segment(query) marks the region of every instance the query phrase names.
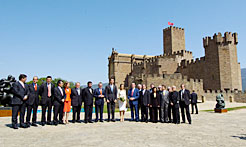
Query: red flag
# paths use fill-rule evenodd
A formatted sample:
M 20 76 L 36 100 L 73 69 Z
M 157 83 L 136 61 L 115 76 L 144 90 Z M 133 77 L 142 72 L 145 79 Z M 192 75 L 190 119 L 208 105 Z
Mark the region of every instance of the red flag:
M 169 25 L 173 26 L 174 24 L 175 23 L 168 22 L 168 26 Z

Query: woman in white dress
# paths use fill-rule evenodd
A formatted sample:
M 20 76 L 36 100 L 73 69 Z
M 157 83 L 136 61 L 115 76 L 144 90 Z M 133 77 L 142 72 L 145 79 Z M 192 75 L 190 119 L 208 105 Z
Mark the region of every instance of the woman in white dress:
M 119 104 L 120 117 L 120 121 L 123 122 L 124 120 L 124 115 L 127 108 L 126 107 L 127 102 L 126 89 L 125 91 L 124 86 L 122 83 L 120 86 L 120 90 L 118 90 L 118 96 L 117 96 Z

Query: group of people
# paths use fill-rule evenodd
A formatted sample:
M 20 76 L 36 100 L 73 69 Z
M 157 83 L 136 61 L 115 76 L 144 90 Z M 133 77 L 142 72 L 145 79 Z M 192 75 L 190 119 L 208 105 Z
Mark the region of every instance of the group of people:
M 131 83 L 131 88 L 128 92 L 128 97 L 130 105 L 131 113 L 131 120 L 139 121 L 139 107 L 141 107 L 141 121 L 147 123 L 150 121 L 156 123 L 159 121 L 163 123 L 171 123 L 180 124 L 180 110 L 181 108 L 182 124 L 186 122 L 185 116 L 191 125 L 191 118 L 190 114 L 189 105 L 192 104 L 192 114 L 194 114 L 194 106 L 196 110 L 196 114 L 198 114 L 197 101 L 197 95 L 194 90 L 190 95 L 190 91 L 186 89 L 184 84 L 181 84 L 181 90 L 177 92 L 176 86 L 168 87 L 164 85 L 159 85 L 161 86 L 156 87 L 152 83 L 148 91 L 145 84 L 138 84 L 137 89 L 135 83 Z M 133 117 L 135 113 L 135 118 Z M 150 114 L 150 119 L 148 118 Z
M 131 113 L 131 121 L 139 122 L 139 108 L 141 108 L 141 122 L 148 122 L 150 121 L 155 123 L 159 121 L 164 123 L 168 123 L 172 122 L 178 124 L 180 123 L 179 109 L 181 108 L 182 119 L 185 123 L 185 115 L 184 111 L 185 109 L 188 121 L 191 125 L 191 119 L 189 110 L 190 98 L 192 105 L 192 114 L 194 105 L 196 109 L 196 113 L 198 113 L 197 106 L 197 94 L 193 91 L 192 95 L 186 88 L 184 84 L 181 85 L 181 89 L 178 93 L 175 86 L 169 87 L 168 88 L 164 85 L 155 88 L 153 84 L 150 85 L 151 89 L 147 90 L 146 84 L 136 86 L 135 82 L 131 84 L 131 90 L 126 91 L 123 84 L 120 85 L 119 90 L 116 86 L 113 78 L 111 78 L 108 85 L 104 88 L 101 82 L 98 84 L 98 88 L 94 89 L 92 87 L 92 81 L 87 82 L 87 87 L 82 89 L 79 82 L 75 83 L 75 88 L 70 88 L 69 82 L 58 81 L 56 86 L 51 82 L 53 77 L 49 76 L 46 77 L 46 81 L 40 85 L 37 84 L 38 80 L 37 76 L 33 77 L 33 81 L 30 85 L 26 84 L 27 76 L 24 74 L 20 74 L 19 81 L 13 84 L 11 91 L 13 94 L 13 98 L 11 99 L 12 111 L 12 126 L 14 129 L 18 129 L 17 120 L 18 112 L 20 115 L 20 128 L 27 128 L 31 126 L 37 126 L 37 109 L 40 104 L 42 108 L 41 125 L 50 125 L 67 124 L 70 110 L 72 105 L 72 123 L 81 123 L 80 116 L 82 105 L 84 102 L 84 113 L 85 111 L 84 123 L 93 123 L 92 119 L 93 105 L 95 103 L 95 111 L 96 117 L 95 122 L 103 122 L 104 101 L 107 103 L 108 122 L 115 122 L 115 107 L 117 102 L 118 102 L 120 114 L 120 121 L 124 122 L 124 115 L 129 102 Z M 51 121 L 52 106 L 53 108 L 53 121 Z M 24 122 L 25 112 L 27 112 L 26 116 L 26 120 Z M 32 115 L 32 124 L 31 121 L 31 113 Z

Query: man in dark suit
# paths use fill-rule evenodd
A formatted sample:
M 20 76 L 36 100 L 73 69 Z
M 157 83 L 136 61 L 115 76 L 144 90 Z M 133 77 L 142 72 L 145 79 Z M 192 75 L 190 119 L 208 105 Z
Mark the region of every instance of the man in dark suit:
M 80 118 L 80 114 L 83 100 L 82 93 L 82 89 L 80 88 L 80 84 L 81 83 L 77 82 L 74 89 L 73 87 L 71 90 L 71 104 L 73 108 L 73 117 L 72 122 L 75 123 L 75 121 L 79 123 L 81 123 Z M 76 118 L 76 113 L 77 115 L 77 121 Z
M 160 118 L 162 123 L 167 123 L 168 121 L 168 113 L 169 97 L 169 93 L 166 89 L 166 86 L 164 85 L 162 85 L 162 93 L 161 102 L 161 106 L 160 111 L 161 109 L 160 113 L 161 111 L 160 115 L 162 116 Z
M 171 105 L 173 109 L 172 108 L 173 116 L 173 123 L 178 124 L 180 124 L 180 114 L 179 110 L 180 104 L 179 106 L 180 100 L 179 94 L 176 90 L 176 86 L 173 86 L 172 89 L 172 93 L 170 99 L 170 105 Z
M 30 125 L 37 127 L 36 121 L 37 119 L 37 111 L 39 103 L 39 85 L 37 84 L 38 80 L 38 78 L 39 77 L 35 76 L 33 78 L 33 83 L 32 83 L 28 85 L 29 87 L 29 93 L 28 98 L 26 102 L 27 106 L 27 112 L 26 121 L 27 127 L 30 127 Z M 30 122 L 31 114 L 33 110 L 32 123 L 32 125 Z
M 138 94 L 140 94 L 141 104 L 141 120 L 142 122 L 146 121 L 144 122 L 148 123 L 148 112 L 150 101 L 150 92 L 146 89 L 146 85 L 144 84 L 143 83 L 142 88 L 143 88 L 141 92 Z
M 198 113 L 197 100 L 197 93 L 196 95 L 195 90 L 193 90 L 193 93 L 191 95 L 191 100 L 192 110 L 192 114 L 194 114 L 194 107 L 195 105 L 196 113 L 197 115 Z
M 11 91 L 13 94 L 13 98 L 11 99 L 12 111 L 12 126 L 14 129 L 18 129 L 17 122 L 18 111 L 19 113 L 20 111 L 20 126 L 21 128 L 25 128 L 27 127 L 24 122 L 24 118 L 26 105 L 26 101 L 28 98 L 29 92 L 28 85 L 24 82 L 26 82 L 27 76 L 24 74 L 20 74 L 19 79 L 19 81 L 14 83 L 12 87 Z
M 87 83 L 88 87 L 84 89 L 83 90 L 84 107 L 85 115 L 85 121 L 83 122 L 87 123 L 90 122 L 88 123 L 93 123 L 92 120 L 93 103 L 93 95 L 92 82 L 90 81 Z
M 140 119 L 140 113 L 139 112 L 140 110 L 139 109 L 141 108 L 141 99 L 139 97 L 138 102 L 138 109 L 139 107 L 138 111 L 139 117 Z M 142 89 L 142 84 L 138 84 L 137 87 L 139 91 L 139 95 L 140 95 L 140 91 L 141 92 L 143 88 Z
M 41 97 L 42 113 L 41 124 L 43 127 L 46 123 L 46 111 L 48 107 L 48 111 L 47 124 L 49 125 L 53 124 L 51 122 L 51 112 L 53 103 L 51 102 L 53 102 L 54 94 L 54 87 L 55 87 L 53 83 L 51 83 L 52 79 L 52 77 L 51 76 L 47 76 L 46 81 L 46 82 L 41 85 L 39 90 L 39 94 Z
M 114 79 L 112 77 L 110 80 L 109 86 L 108 84 L 105 88 L 105 96 L 107 101 L 107 105 L 108 119 L 108 123 L 110 120 L 110 111 L 112 114 L 112 120 L 110 121 L 115 122 L 114 115 L 115 117 L 115 104 L 117 101 L 117 88 L 114 83 Z
M 172 97 L 172 93 L 173 95 L 172 88 L 173 87 L 168 87 L 168 89 L 169 97 L 168 95 L 169 99 L 168 112 L 168 117 L 169 121 L 167 122 L 172 123 L 173 122 L 172 118 L 173 108 L 173 104 L 172 106 L 170 100 Z
M 136 117 L 135 121 L 138 122 L 139 120 L 138 107 L 139 91 L 137 88 L 134 87 L 136 86 L 135 83 L 133 83 L 131 84 L 131 88 L 132 89 L 128 90 L 128 96 L 131 112 L 131 121 L 134 121 L 134 108 L 135 110 L 135 119 Z
M 99 116 L 98 118 L 98 113 L 100 110 L 100 122 L 103 122 L 103 113 L 104 105 L 105 91 L 103 87 L 102 89 L 103 84 L 102 86 L 102 82 L 99 82 L 98 86 L 99 87 L 94 90 L 95 104 L 96 118 L 95 122 L 98 122 Z
M 155 87 L 153 83 L 151 83 L 150 86 L 149 93 L 151 94 L 152 93 L 152 89 Z M 150 122 L 152 119 L 152 109 L 149 109 Z
M 54 88 L 54 117 L 53 122 L 54 120 L 54 125 L 57 126 L 59 122 L 60 125 L 61 124 L 64 124 L 62 118 L 63 120 L 63 115 L 64 101 L 66 96 L 65 91 L 63 87 L 63 82 L 62 80 L 58 80 L 57 84 L 58 86 Z M 59 115 L 59 121 L 58 120 L 58 113 Z
M 185 109 L 188 122 L 189 122 L 190 125 L 191 123 L 191 118 L 189 108 L 190 100 L 191 98 L 189 90 L 185 89 L 185 85 L 183 84 L 181 84 L 181 90 L 179 92 L 180 101 L 180 105 L 182 117 L 182 123 L 185 123 L 185 116 L 184 109 Z

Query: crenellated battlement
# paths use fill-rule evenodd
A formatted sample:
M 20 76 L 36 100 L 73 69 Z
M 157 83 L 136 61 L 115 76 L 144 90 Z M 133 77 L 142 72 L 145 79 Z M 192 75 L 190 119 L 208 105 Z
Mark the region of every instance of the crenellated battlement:
M 133 63 L 134 66 L 139 65 L 143 65 L 145 61 L 146 64 L 147 63 L 151 63 L 155 62 L 159 59 L 164 58 L 169 58 L 171 60 L 175 61 L 175 58 L 180 58 L 186 55 L 188 55 L 192 56 L 192 52 L 190 51 L 183 50 L 175 52 L 174 52 L 171 54 L 164 54 L 155 56 L 150 58 L 146 58 L 146 60 L 138 63 Z
M 173 26 L 171 26 L 162 30 L 165 30 L 163 31 L 172 30 L 170 29 L 175 30 L 183 30 L 184 32 L 184 28 L 177 27 Z
M 165 79 L 180 80 L 184 80 L 188 82 L 201 83 L 203 83 L 203 81 L 204 80 L 200 79 L 187 78 L 187 76 L 183 76 L 183 75 L 179 73 L 175 73 L 173 74 L 162 74 L 164 75 L 158 74 L 149 74 L 145 75 L 147 79 L 148 78 L 160 78 Z
M 201 57 L 199 58 L 194 59 L 196 60 L 193 59 L 189 60 L 183 59 L 185 60 L 181 60 L 180 67 L 185 68 L 190 65 L 199 63 L 204 62 L 205 62 L 205 57 Z
M 217 35 L 216 32 L 212 38 L 208 36 L 204 38 L 203 39 L 203 45 L 205 49 L 208 45 L 209 47 L 210 42 L 214 42 L 219 45 L 226 44 L 233 44 L 237 45 L 238 43 L 238 35 L 237 33 L 225 32 L 223 37 L 222 34 L 219 32 Z
M 163 54 L 154 56 L 144 55 L 127 54 L 117 53 L 116 50 L 112 49 L 112 53 L 109 58 L 109 77 L 115 77 L 116 84 L 124 83 L 126 85 L 130 86 L 129 84 L 134 81 L 134 82 L 149 85 L 152 83 L 159 85 L 163 84 L 168 85 L 174 85 L 178 86 L 183 83 L 186 84 L 187 88 L 191 90 L 195 90 L 200 96 L 209 97 L 214 97 L 220 92 L 226 93 L 228 95 L 232 95 L 233 91 L 229 90 L 242 90 L 240 65 L 237 60 L 237 54 L 238 34 L 229 32 L 219 33 L 203 38 L 203 45 L 205 49 L 205 56 L 198 58 L 194 58 L 192 51 L 186 51 L 185 44 L 185 32 L 183 28 L 171 26 L 163 30 Z M 204 90 L 209 90 L 213 89 L 214 91 L 209 91 L 204 92 Z M 228 91 L 215 91 L 220 89 Z

